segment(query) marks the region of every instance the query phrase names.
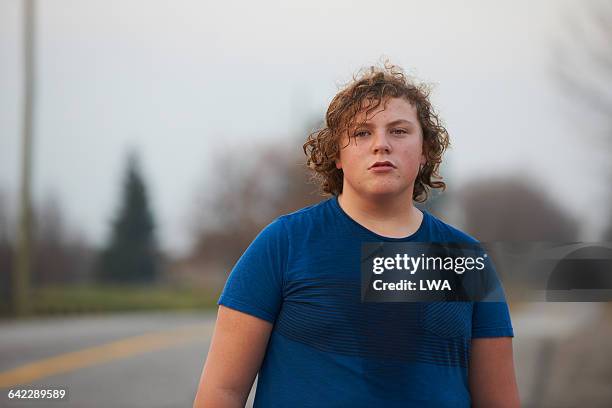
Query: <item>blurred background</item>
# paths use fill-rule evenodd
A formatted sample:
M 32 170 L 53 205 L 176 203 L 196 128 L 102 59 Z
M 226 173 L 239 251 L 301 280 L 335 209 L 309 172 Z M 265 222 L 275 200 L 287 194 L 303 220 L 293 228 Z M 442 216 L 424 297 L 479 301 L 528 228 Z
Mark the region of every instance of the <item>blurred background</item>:
M 450 133 L 452 145 L 441 172 L 448 184 L 446 192 L 434 195 L 425 208 L 483 241 L 612 241 L 612 3 L 603 0 L 393 1 L 225 2 L 114 0 L 0 0 L 0 356 L 0 390 L 24 386 L 69 386 L 69 403 L 75 406 L 191 406 L 214 323 L 216 301 L 231 267 L 262 227 L 278 216 L 325 199 L 309 181 L 302 144 L 308 134 L 323 124 L 324 112 L 337 90 L 361 68 L 388 58 L 419 80 L 434 85 L 432 100 Z M 516 337 L 514 343 L 518 379 L 524 407 L 612 406 L 612 308 L 609 303 L 519 303 L 510 301 Z

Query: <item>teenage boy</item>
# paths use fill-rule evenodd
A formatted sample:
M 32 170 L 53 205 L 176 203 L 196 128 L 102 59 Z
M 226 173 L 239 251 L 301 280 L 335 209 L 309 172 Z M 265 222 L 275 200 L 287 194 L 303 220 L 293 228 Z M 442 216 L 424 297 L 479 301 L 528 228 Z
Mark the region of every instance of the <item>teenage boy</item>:
M 363 72 L 335 96 L 327 110 L 325 127 L 310 135 L 304 146 L 308 164 L 319 181 L 322 191 L 331 197 L 315 205 L 278 217 L 262 230 L 234 266 L 220 298 L 216 325 L 194 406 L 203 407 L 243 407 L 257 373 L 259 373 L 254 407 L 519 407 L 519 401 L 513 365 L 512 346 L 513 331 L 506 302 L 370 303 L 361 301 L 360 251 L 362 242 L 423 242 L 478 243 L 475 239 L 413 205 L 425 201 L 431 188 L 445 188 L 438 171 L 449 136 L 432 108 L 426 88 L 410 81 L 398 67 L 387 66 Z

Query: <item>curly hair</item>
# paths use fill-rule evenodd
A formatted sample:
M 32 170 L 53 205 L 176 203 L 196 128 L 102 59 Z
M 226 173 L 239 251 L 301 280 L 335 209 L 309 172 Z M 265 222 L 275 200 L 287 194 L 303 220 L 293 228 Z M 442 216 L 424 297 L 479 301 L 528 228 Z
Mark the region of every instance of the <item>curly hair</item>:
M 335 95 L 327 110 L 325 126 L 309 134 L 302 148 L 307 157 L 306 165 L 313 171 L 312 178 L 319 185 L 323 195 L 340 195 L 343 187 L 343 170 L 336 168 L 335 161 L 339 156 L 339 146 L 344 131 L 347 135 L 350 144 L 350 131 L 355 125 L 357 114 L 365 110 L 366 116 L 383 104 L 384 109 L 389 98 L 404 98 L 416 107 L 417 115 L 423 134 L 423 145 L 426 162 L 419 171 L 414 185 L 413 200 L 420 202 L 426 202 L 430 188 L 445 190 L 446 186 L 438 172 L 444 151 L 450 146 L 448 133 L 429 100 L 430 88 L 423 84 L 417 84 L 408 78 L 398 66 L 385 63 L 382 68 L 372 66 L 362 71 L 350 82 Z

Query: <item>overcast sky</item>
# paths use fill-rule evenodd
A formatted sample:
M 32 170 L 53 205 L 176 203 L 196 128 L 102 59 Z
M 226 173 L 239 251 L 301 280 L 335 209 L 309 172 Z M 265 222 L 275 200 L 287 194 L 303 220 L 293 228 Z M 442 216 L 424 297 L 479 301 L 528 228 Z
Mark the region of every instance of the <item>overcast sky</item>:
M 37 27 L 37 96 L 36 102 L 34 195 L 39 200 L 51 191 L 58 195 L 70 221 L 84 230 L 90 240 L 99 244 L 108 234 L 109 221 L 117 205 L 121 177 L 128 146 L 139 148 L 165 248 L 183 250 L 188 243 L 187 215 L 192 208 L 197 189 L 213 174 L 210 159 L 221 151 L 235 148 L 237 157 L 245 151 L 239 144 L 247 140 L 278 140 L 302 131 L 305 119 L 323 113 L 339 86 L 360 68 L 386 56 L 422 80 L 436 84 L 434 102 L 446 124 L 453 144 L 447 170 L 457 186 L 477 175 L 510 173 L 549 184 L 548 190 L 562 206 L 583 221 L 589 235 L 597 231 L 605 212 L 606 186 L 594 173 L 602 174 L 602 154 L 590 140 L 579 110 L 561 93 L 551 76 L 553 43 L 562 39 L 565 28 L 564 15 L 579 14 L 583 0 L 451 1 L 231 1 L 220 2 L 129 0 L 39 0 Z M 21 100 L 21 0 L 0 0 L 0 189 L 17 199 Z

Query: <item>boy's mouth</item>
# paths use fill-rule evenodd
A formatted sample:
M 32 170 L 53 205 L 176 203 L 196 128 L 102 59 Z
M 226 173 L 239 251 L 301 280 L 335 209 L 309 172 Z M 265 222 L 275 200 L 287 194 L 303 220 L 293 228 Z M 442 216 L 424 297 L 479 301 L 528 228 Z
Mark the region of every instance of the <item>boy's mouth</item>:
M 376 162 L 369 167 L 370 170 L 375 169 L 379 169 L 381 170 L 386 169 L 390 169 L 395 168 L 395 165 L 389 161 L 380 161 Z

